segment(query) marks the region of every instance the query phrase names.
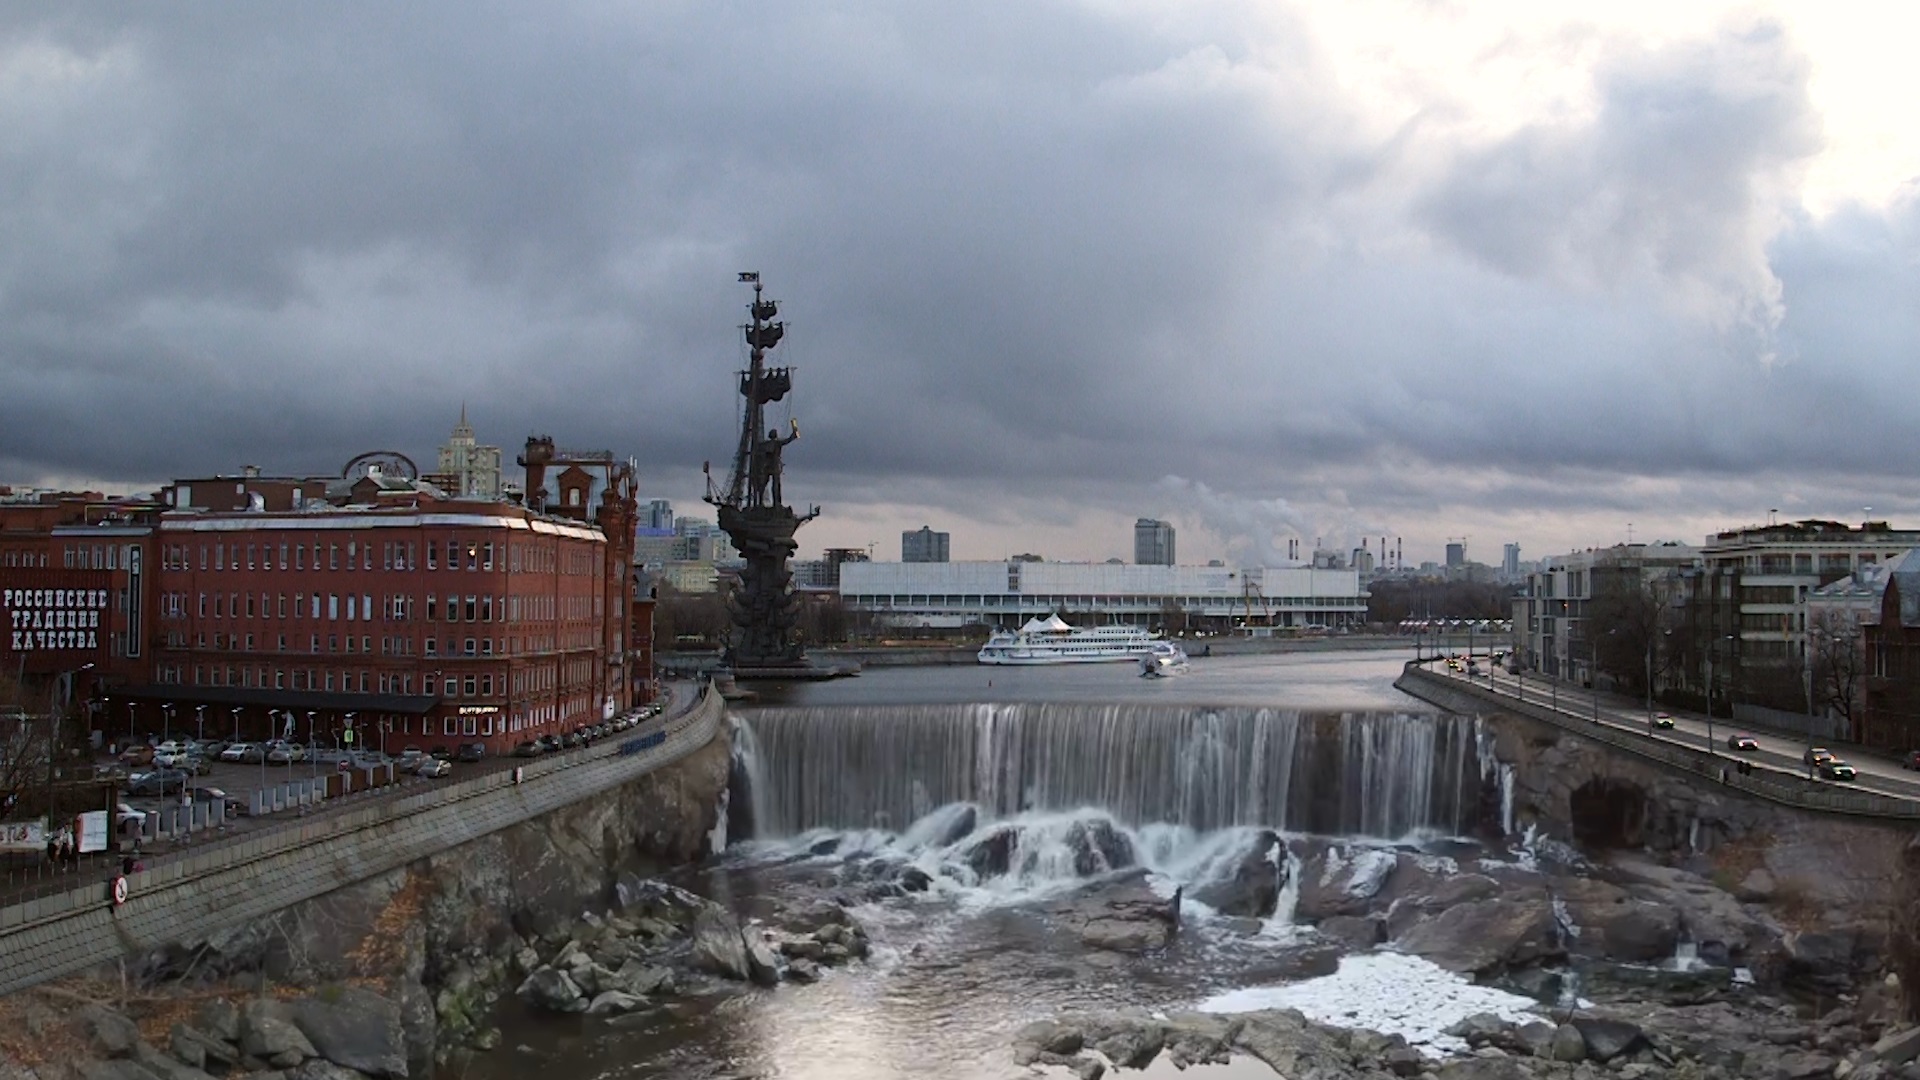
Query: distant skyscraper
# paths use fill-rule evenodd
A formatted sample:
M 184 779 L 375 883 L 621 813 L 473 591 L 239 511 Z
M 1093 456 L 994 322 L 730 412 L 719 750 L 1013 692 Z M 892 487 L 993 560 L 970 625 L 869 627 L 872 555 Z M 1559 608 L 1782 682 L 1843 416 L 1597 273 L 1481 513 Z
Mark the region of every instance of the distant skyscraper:
M 640 508 L 642 528 L 672 530 L 674 526 L 674 512 L 670 501 L 663 499 L 652 499 Z
M 935 532 L 928 526 L 923 526 L 920 530 L 902 533 L 902 563 L 944 563 L 950 561 L 950 534 L 946 532 Z
M 1504 576 L 1509 580 L 1519 579 L 1520 573 L 1520 545 L 1516 543 L 1506 543 L 1503 549 L 1502 571 Z
M 1446 546 L 1445 564 L 1448 569 L 1456 569 L 1464 566 L 1466 561 L 1466 548 L 1464 542 L 1448 542 Z
M 1136 520 L 1134 528 L 1134 563 L 1142 565 L 1176 565 L 1175 530 L 1170 523 L 1153 519 L 1142 518 Z
M 502 453 L 500 447 L 476 445 L 475 434 L 467 419 L 466 410 L 463 403 L 459 420 L 448 443 L 439 448 L 437 475 L 451 489 L 448 493 L 459 497 L 493 499 L 500 497 Z

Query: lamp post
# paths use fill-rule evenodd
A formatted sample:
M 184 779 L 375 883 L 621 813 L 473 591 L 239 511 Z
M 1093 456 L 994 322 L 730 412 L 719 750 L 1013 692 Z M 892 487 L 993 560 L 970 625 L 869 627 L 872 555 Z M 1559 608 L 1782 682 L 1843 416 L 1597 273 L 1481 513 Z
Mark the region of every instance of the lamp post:
M 308 755 L 311 767 L 312 774 L 317 780 L 317 746 L 315 734 L 315 725 L 316 713 L 309 710 L 306 714 L 309 726 Z
M 234 734 L 233 741 L 237 744 L 240 740 L 240 718 L 243 711 L 241 707 L 235 707 L 230 710 L 234 725 Z
M 172 703 L 167 703 L 162 706 L 163 722 L 163 742 L 170 741 L 170 730 L 171 720 L 174 714 L 174 707 Z
M 198 741 L 204 742 L 204 730 L 206 706 L 203 704 L 195 706 L 196 714 L 197 736 Z
M 1721 641 L 1735 641 L 1734 635 L 1717 636 L 1709 642 L 1706 659 L 1706 692 L 1707 752 L 1710 758 L 1717 756 L 1715 746 L 1713 727 L 1713 669 L 1714 655 Z
M 74 697 L 73 688 L 78 676 L 94 667 L 91 661 L 77 668 L 55 675 L 49 690 L 49 706 L 48 710 L 49 740 L 47 751 L 49 785 L 51 784 L 61 742 L 61 716 L 59 700 L 61 683 L 64 678 L 67 689 L 67 698 L 69 705 Z

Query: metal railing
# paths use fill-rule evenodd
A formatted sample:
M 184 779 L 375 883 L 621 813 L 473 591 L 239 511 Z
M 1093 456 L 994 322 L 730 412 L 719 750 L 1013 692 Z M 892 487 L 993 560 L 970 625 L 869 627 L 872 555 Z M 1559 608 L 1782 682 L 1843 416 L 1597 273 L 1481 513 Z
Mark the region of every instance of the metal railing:
M 1421 693 L 1422 688 L 1472 698 L 1509 712 L 1552 725 L 1577 736 L 1599 742 L 1652 763 L 1768 801 L 1811 811 L 1902 821 L 1920 820 L 1920 800 L 1854 790 L 1842 790 L 1800 779 L 1763 766 L 1750 773 L 1740 773 L 1727 758 L 1596 723 L 1587 710 L 1571 711 L 1520 699 L 1478 684 L 1440 675 L 1410 661 L 1395 686 L 1448 709 L 1456 706 Z
M 240 832 L 218 831 L 179 850 L 140 853 L 142 886 L 191 878 L 395 820 L 403 820 L 419 810 L 481 796 L 513 784 L 515 771 L 525 781 L 590 764 L 619 755 L 617 741 L 605 740 L 595 745 L 503 766 L 471 779 L 448 782 L 414 779 L 333 796 L 265 828 Z M 9 887 L 0 890 L 0 950 L 4 950 L 4 935 L 57 912 L 29 910 L 38 902 L 71 894 L 77 907 L 97 904 L 103 883 L 122 871 L 123 852 L 82 854 L 78 866 L 70 870 L 50 866 L 43 858 L 6 879 Z M 670 736 L 723 707 L 718 695 L 709 685 L 686 711 L 656 717 L 634 729 L 629 737 L 658 731 Z

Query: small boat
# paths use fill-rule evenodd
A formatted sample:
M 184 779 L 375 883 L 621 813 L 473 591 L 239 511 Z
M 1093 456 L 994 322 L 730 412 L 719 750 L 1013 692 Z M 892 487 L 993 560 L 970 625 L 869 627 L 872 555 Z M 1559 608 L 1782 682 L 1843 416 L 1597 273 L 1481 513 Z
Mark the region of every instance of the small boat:
M 1140 659 L 1141 668 L 1139 673 L 1142 678 L 1163 678 L 1187 673 L 1189 669 L 1188 660 L 1183 650 L 1175 643 L 1156 640 L 1154 651 Z

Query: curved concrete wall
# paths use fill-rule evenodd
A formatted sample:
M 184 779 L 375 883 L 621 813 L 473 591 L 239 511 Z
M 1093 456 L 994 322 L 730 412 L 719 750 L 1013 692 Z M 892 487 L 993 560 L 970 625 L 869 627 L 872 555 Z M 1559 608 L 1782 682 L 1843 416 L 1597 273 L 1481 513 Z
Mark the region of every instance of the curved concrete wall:
M 623 741 L 559 757 L 529 760 L 524 766 L 336 813 L 187 856 L 167 859 L 148 871 L 128 876 L 127 902 L 115 907 L 106 881 L 0 909 L 0 995 L 132 953 L 202 936 L 409 864 L 414 861 L 606 791 L 671 764 L 707 745 L 721 729 L 726 714 L 720 695 L 709 689 L 694 708 L 665 727 L 665 740 L 638 753 L 621 753 Z

